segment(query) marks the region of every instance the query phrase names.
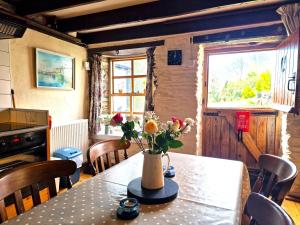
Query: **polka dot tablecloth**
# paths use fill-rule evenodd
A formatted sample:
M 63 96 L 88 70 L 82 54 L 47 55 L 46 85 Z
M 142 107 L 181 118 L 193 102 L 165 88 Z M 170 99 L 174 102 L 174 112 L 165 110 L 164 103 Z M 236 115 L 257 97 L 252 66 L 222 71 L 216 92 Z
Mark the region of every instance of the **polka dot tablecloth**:
M 140 214 L 136 219 L 127 221 L 116 218 L 116 211 L 120 200 L 126 196 L 126 186 L 134 178 L 141 176 L 143 158 L 142 154 L 138 154 L 87 181 L 82 184 L 15 218 L 4 223 L 4 224 L 29 225 L 37 224 L 48 225 L 78 224 L 87 225 L 112 224 L 140 224 L 163 225 L 168 224 L 185 225 L 189 224 L 210 225 L 235 225 L 240 224 L 241 214 L 245 196 L 249 191 L 249 179 L 242 163 L 233 161 L 179 154 L 174 153 L 170 153 L 171 160 L 171 164 L 175 167 L 176 175 L 174 179 L 179 185 L 180 190 L 177 199 L 169 203 L 157 205 L 141 205 L 141 210 Z

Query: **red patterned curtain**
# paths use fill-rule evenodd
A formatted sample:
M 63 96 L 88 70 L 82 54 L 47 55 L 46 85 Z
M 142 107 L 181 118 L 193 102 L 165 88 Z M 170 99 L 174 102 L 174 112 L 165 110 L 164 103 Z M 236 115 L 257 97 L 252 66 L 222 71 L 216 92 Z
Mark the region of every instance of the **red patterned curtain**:
M 146 53 L 147 57 L 147 65 L 148 63 L 147 72 L 147 76 L 146 91 L 145 108 L 145 112 L 148 111 L 154 111 L 154 102 L 153 100 L 155 88 L 157 87 L 157 79 L 154 73 L 155 64 L 155 60 L 154 55 L 155 47 L 151 48 L 149 48 Z
M 101 55 L 94 54 L 91 59 L 91 66 L 89 84 L 89 98 L 90 102 L 89 113 L 89 130 L 90 136 L 96 135 L 101 129 L 100 122 L 100 118 L 99 120 L 101 109 L 101 79 L 102 81 L 101 74 L 101 59 L 102 59 Z

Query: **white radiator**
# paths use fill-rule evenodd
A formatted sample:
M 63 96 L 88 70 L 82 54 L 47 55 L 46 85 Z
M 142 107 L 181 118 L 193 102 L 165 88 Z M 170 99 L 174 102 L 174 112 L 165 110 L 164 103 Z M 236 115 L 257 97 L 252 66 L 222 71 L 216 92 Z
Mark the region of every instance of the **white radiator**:
M 53 125 L 50 132 L 51 132 L 50 139 L 50 151 L 51 157 L 55 151 L 61 148 L 68 147 L 72 147 L 80 149 L 82 152 L 84 161 L 86 161 L 86 152 L 88 148 L 89 144 L 88 133 L 88 120 L 86 119 L 80 119 L 82 120 L 77 120 L 73 121 L 63 124 L 59 124 Z

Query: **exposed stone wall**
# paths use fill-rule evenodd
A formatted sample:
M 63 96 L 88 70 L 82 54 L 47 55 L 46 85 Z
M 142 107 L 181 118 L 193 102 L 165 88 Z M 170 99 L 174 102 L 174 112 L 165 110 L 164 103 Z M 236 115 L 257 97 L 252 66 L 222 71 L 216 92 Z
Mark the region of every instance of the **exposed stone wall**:
M 109 101 L 109 66 L 110 66 L 109 62 L 109 58 L 103 56 L 101 64 L 102 74 L 102 90 L 101 105 L 101 109 L 102 113 L 100 114 L 109 114 L 110 110 Z
M 154 98 L 155 110 L 162 121 L 170 120 L 172 116 L 176 116 L 180 118 L 190 117 L 196 120 L 196 125 L 189 134 L 185 135 L 182 139 L 184 145 L 182 149 L 177 149 L 173 151 L 191 154 L 201 154 L 201 150 L 199 140 L 200 135 L 199 132 L 200 121 L 199 110 L 201 102 L 198 95 L 201 84 L 199 77 L 203 77 L 197 75 L 198 67 L 198 61 L 199 45 L 191 44 L 189 35 L 183 35 L 165 39 L 165 45 L 157 47 L 155 51 L 155 74 L 157 75 L 158 87 L 156 90 Z M 167 65 L 167 58 L 168 50 L 182 50 L 182 65 Z
M 299 171 L 300 169 L 300 116 L 289 114 L 284 113 L 282 117 L 282 141 L 281 146 L 284 157 L 288 158 L 289 159 L 296 164 L 296 165 Z M 290 194 L 296 196 L 300 198 L 300 176 L 298 176 L 291 190 Z

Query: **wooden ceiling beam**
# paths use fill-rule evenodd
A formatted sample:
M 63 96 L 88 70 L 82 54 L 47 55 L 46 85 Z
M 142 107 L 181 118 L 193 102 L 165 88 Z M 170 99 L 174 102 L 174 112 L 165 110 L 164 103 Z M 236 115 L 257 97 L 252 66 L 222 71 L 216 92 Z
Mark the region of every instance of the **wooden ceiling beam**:
M 282 37 L 286 37 L 287 33 L 285 28 L 283 24 L 276 24 L 274 25 L 258 27 L 251 28 L 238 30 L 219 33 L 213 34 L 194 36 L 193 39 L 193 43 L 197 43 L 201 44 L 206 43 L 221 42 L 225 42 L 244 39 L 255 38 L 269 37 L 273 36 Z
M 169 17 L 181 15 L 221 6 L 230 5 L 248 2 L 255 2 L 252 0 L 210 0 L 206 1 L 188 0 L 161 0 L 157 1 L 123 8 L 81 16 L 59 20 L 57 22 L 58 28 L 60 31 L 67 32 L 87 30 L 91 29 L 100 28 L 113 25 L 125 24 L 127 23 L 138 22 Z
M 27 1 L 20 1 L 16 4 L 15 5 L 17 14 L 22 15 L 27 15 L 38 14 L 38 13 L 54 11 L 68 8 L 92 3 L 101 1 L 105 1 L 103 0 L 97 0 L 99 1 L 93 0 L 53 0 L 49 1 L 41 0 L 29 0 Z
M 165 41 L 164 40 L 160 40 L 158 41 L 157 41 L 141 43 L 128 44 L 124 45 L 111 46 L 99 48 L 94 48 L 88 49 L 89 56 L 90 55 L 97 53 L 100 53 L 108 51 L 120 50 L 124 50 L 140 48 L 151 47 L 161 46 L 164 45 Z
M 242 26 L 252 25 L 266 23 L 281 23 L 280 16 L 276 12 L 277 6 L 269 6 L 267 7 L 263 7 L 239 10 L 204 16 L 175 21 L 132 27 L 118 29 L 112 30 L 88 33 L 79 33 L 78 36 L 84 43 L 89 44 L 110 42 L 153 37 L 185 33 L 219 29 Z

